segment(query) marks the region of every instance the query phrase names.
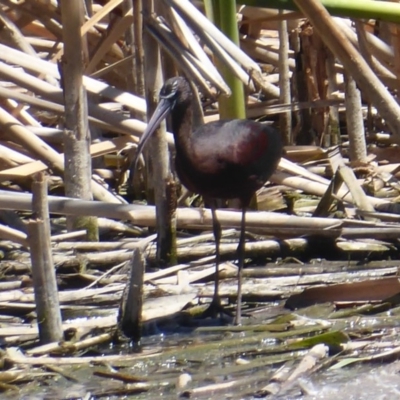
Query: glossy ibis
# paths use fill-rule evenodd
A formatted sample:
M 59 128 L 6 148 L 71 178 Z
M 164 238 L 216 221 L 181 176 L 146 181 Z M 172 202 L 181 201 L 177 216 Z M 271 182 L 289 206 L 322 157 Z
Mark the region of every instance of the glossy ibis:
M 135 169 L 139 155 L 151 135 L 157 128 L 162 120 L 170 113 L 173 134 L 175 139 L 176 155 L 175 160 L 177 173 L 180 180 L 190 191 L 200 194 L 210 206 L 212 213 L 216 252 L 215 292 L 210 308 L 221 309 L 218 291 L 219 274 L 221 226 L 216 216 L 216 198 L 229 199 L 238 198 L 241 204 L 242 212 L 241 229 L 238 247 L 238 292 L 235 324 L 241 324 L 241 292 L 242 274 L 245 252 L 245 212 L 255 191 L 262 187 L 277 167 L 282 153 L 280 133 L 269 125 L 249 120 L 222 120 L 208 123 L 193 129 L 193 93 L 189 83 L 184 77 L 175 77 L 166 81 L 160 92 L 159 103 L 147 126 L 139 142 L 135 159 L 132 164 Z

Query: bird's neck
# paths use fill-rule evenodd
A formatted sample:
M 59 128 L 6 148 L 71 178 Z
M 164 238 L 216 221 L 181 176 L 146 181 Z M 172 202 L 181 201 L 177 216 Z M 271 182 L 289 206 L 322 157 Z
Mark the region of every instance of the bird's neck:
M 172 113 L 171 124 L 172 122 L 172 131 L 174 135 L 175 140 L 175 144 L 177 152 L 181 153 L 188 154 L 190 148 L 190 144 L 193 126 L 193 111 L 192 104 L 188 104 L 184 105 L 180 105 L 175 107 Z

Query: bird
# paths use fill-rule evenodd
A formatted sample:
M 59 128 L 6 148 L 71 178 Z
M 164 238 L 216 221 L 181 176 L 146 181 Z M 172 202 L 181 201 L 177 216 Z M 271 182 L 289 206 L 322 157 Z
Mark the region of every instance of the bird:
M 239 119 L 213 121 L 196 127 L 193 126 L 194 95 L 189 81 L 185 77 L 179 76 L 166 80 L 160 91 L 158 104 L 148 123 L 147 127 L 140 138 L 130 170 L 134 172 L 140 155 L 148 140 L 163 120 L 169 115 L 175 143 L 175 162 L 176 172 L 181 183 L 190 191 L 200 194 L 211 209 L 213 232 L 215 240 L 215 259 L 214 294 L 210 307 L 220 311 L 222 310 L 219 294 L 219 275 L 221 228 L 216 213 L 218 199 L 239 199 L 242 213 L 239 243 L 237 249 L 238 269 L 237 303 L 234 324 L 241 325 L 242 276 L 245 254 L 245 225 L 246 211 L 255 192 L 263 186 L 278 166 L 283 150 L 280 132 L 268 124 L 251 120 Z

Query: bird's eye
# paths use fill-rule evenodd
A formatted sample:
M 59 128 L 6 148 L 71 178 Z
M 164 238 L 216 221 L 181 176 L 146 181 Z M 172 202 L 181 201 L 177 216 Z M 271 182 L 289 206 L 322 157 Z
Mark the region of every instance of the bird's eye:
M 160 92 L 160 98 L 166 99 L 170 101 L 177 101 L 180 95 L 181 88 L 180 87 L 180 81 L 177 79 L 170 79 L 165 83 Z
M 170 99 L 175 97 L 177 93 L 177 88 L 175 87 L 176 88 L 171 88 L 170 94 L 169 92 L 166 96 L 166 98 L 170 98 Z

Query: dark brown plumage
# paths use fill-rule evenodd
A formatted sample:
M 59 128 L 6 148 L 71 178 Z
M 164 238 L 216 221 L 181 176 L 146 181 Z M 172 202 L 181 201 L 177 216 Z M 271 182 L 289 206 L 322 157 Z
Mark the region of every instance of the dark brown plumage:
M 224 120 L 208 123 L 193 129 L 193 108 L 192 104 L 193 94 L 188 81 L 182 77 L 176 77 L 166 81 L 160 92 L 160 101 L 139 143 L 134 165 L 148 139 L 157 128 L 161 121 L 170 113 L 176 149 L 176 171 L 181 182 L 190 190 L 201 195 L 210 204 L 213 218 L 213 228 L 216 244 L 216 263 L 215 290 L 212 305 L 220 308 L 218 285 L 219 246 L 221 234 L 221 228 L 216 215 L 216 199 L 240 199 L 242 210 L 241 233 L 238 248 L 239 270 L 238 277 L 238 296 L 236 318 L 235 323 L 240 325 L 241 315 L 241 276 L 244 260 L 245 230 L 245 211 L 254 193 L 267 181 L 278 165 L 282 152 L 282 146 L 279 132 L 273 128 L 265 124 L 249 120 Z

